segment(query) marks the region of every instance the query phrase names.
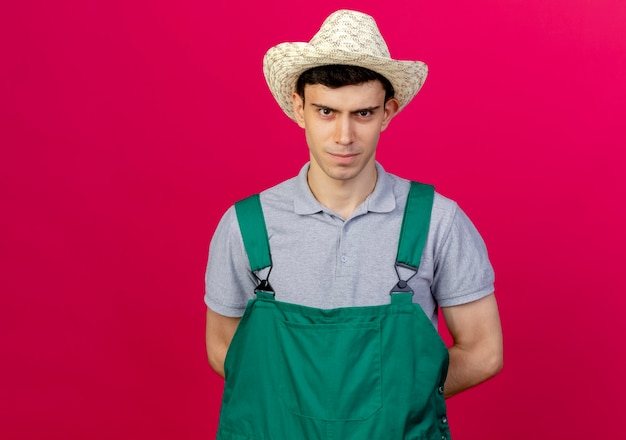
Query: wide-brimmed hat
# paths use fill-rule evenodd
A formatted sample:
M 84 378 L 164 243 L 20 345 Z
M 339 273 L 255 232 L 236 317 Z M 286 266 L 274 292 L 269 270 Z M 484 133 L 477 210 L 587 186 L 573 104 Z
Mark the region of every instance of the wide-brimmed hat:
M 364 67 L 380 74 L 389 80 L 395 91 L 394 97 L 399 101 L 401 111 L 417 93 L 425 81 L 428 71 L 426 64 L 420 61 L 405 61 L 392 59 L 387 46 L 373 18 L 367 14 L 350 10 L 339 10 L 330 15 L 323 23 L 320 29 L 308 43 L 300 42 L 282 43 L 269 49 L 265 55 L 263 62 L 264 74 L 270 90 L 281 108 L 290 118 L 295 120 L 292 101 L 292 95 L 295 90 L 297 80 L 302 73 L 311 68 L 326 65 L 350 65 Z

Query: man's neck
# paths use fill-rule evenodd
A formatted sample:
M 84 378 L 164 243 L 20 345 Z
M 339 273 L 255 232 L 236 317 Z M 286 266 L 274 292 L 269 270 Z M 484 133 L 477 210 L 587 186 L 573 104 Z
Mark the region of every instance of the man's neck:
M 308 185 L 316 199 L 324 206 L 344 219 L 348 219 L 353 213 L 365 200 L 374 190 L 377 180 L 377 171 L 375 166 L 368 170 L 363 170 L 357 179 L 343 180 L 336 180 L 324 175 L 319 175 L 309 169 L 307 177 Z

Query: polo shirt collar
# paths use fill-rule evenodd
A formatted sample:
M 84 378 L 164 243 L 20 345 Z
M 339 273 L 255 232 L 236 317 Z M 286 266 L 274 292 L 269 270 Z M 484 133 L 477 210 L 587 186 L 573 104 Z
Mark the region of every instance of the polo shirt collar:
M 396 206 L 396 201 L 394 193 L 392 180 L 380 164 L 376 161 L 377 177 L 377 182 L 374 191 L 367 198 L 358 210 L 365 208 L 368 212 L 373 212 L 384 213 L 393 211 Z M 310 163 L 306 163 L 301 169 L 296 178 L 294 205 L 294 212 L 297 214 L 305 215 L 314 214 L 326 210 L 313 195 L 308 185 L 307 178 Z

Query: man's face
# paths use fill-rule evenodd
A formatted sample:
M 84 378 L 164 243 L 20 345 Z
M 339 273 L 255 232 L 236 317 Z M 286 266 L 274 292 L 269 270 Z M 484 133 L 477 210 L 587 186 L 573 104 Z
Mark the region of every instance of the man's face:
M 299 125 L 305 129 L 306 138 L 310 153 L 311 164 L 309 172 L 328 183 L 346 183 L 350 181 L 355 183 L 372 175 L 375 166 L 374 162 L 376 149 L 381 132 L 385 130 L 393 116 L 398 112 L 398 101 L 392 98 L 385 103 L 385 91 L 380 81 L 376 80 L 356 85 L 346 86 L 334 89 L 318 84 L 304 86 L 304 102 L 298 94 L 294 93 L 293 100 L 296 119 Z

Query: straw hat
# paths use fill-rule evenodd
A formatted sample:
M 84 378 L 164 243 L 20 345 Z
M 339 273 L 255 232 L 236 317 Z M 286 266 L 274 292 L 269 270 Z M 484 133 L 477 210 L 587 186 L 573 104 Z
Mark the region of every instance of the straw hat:
M 427 66 L 423 62 L 392 60 L 387 46 L 373 18 L 363 13 L 349 10 L 339 10 L 330 15 L 323 23 L 320 29 L 309 42 L 282 43 L 269 49 L 265 55 L 263 63 L 264 74 L 270 90 L 281 108 L 290 118 L 295 120 L 292 104 L 292 95 L 295 90 L 297 80 L 304 71 L 314 67 L 336 64 L 360 66 L 375 71 L 389 80 L 395 91 L 395 98 L 400 102 L 400 110 L 407 105 L 420 89 L 427 75 Z

